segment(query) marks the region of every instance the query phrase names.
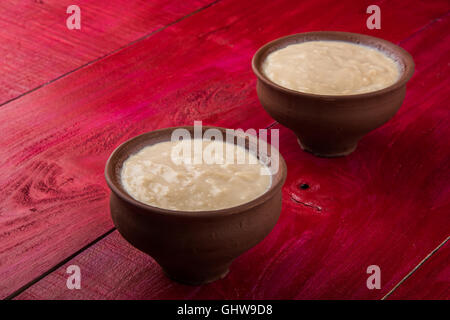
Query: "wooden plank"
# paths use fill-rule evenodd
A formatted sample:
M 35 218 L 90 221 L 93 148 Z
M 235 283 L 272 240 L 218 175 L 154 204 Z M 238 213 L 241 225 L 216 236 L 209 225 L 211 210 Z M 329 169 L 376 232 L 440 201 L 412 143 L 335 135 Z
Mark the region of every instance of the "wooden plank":
M 151 259 L 130 248 L 115 232 L 69 262 L 81 266 L 85 283 L 84 290 L 72 291 L 65 288 L 65 271 L 62 267 L 23 293 L 19 298 L 233 298 L 380 298 L 448 234 L 448 149 L 448 114 L 445 110 L 448 93 L 448 20 L 446 16 L 423 28 L 419 24 L 404 30 L 400 24 L 395 32 L 384 31 L 387 38 L 396 41 L 409 37 L 403 44 L 413 55 L 418 66 L 403 108 L 389 124 L 367 136 L 352 156 L 338 159 L 319 159 L 299 150 L 295 137 L 287 129 L 282 129 L 281 151 L 289 164 L 288 181 L 284 189 L 284 206 L 280 223 L 264 242 L 238 259 L 228 277 L 213 284 L 196 288 L 182 286 L 164 279 Z M 265 127 L 273 121 L 262 112 L 254 92 L 255 79 L 249 67 L 252 54 L 261 44 L 280 35 L 306 30 L 333 28 L 335 14 L 350 31 L 366 32 L 360 22 L 365 15 L 362 7 L 332 6 L 322 15 L 312 15 L 332 3 L 299 3 L 295 1 L 259 4 L 249 2 L 239 7 L 235 1 L 223 1 L 145 41 L 23 98 L 0 111 L 0 116 L 7 120 L 17 142 L 6 147 L 4 162 L 10 175 L 0 178 L 10 186 L 2 194 L 10 212 L 17 212 L 16 219 L 28 218 L 29 228 L 20 232 L 24 220 L 3 219 L 2 229 L 18 231 L 5 237 L 11 247 L 3 246 L 12 268 L 0 268 L 3 280 L 12 277 L 8 284 L 17 287 L 18 279 L 29 279 L 97 236 L 98 229 L 110 227 L 102 171 L 107 154 L 120 142 L 141 132 L 175 124 L 191 124 L 194 119 L 207 123 L 232 127 Z M 26 199 L 30 189 L 34 192 L 32 199 L 47 199 L 52 194 L 40 192 L 38 180 L 25 181 L 23 168 L 39 160 L 57 166 L 56 181 L 72 180 L 56 189 L 55 195 L 70 194 L 71 187 L 80 194 L 90 185 L 89 196 L 99 198 L 90 201 L 77 194 L 72 198 L 57 198 L 52 202 L 17 202 L 16 199 Z M 379 263 L 383 273 L 382 290 L 368 290 L 365 285 L 367 265 Z M 423 5 L 409 12 L 420 21 L 431 9 Z M 40 120 L 33 129 L 39 136 L 23 126 L 39 115 Z M 305 192 L 296 188 L 299 182 L 307 182 L 312 186 Z M 22 111 L 24 119 L 11 121 L 18 110 Z M 397 8 L 390 18 L 397 19 L 403 13 Z M 75 221 L 80 228 L 65 232 Z M 19 170 L 13 166 L 20 161 L 24 163 Z M 53 231 L 52 242 L 44 238 Z M 27 214 L 32 205 L 36 210 L 34 214 Z M 34 270 L 22 262 L 33 262 Z M 41 231 L 43 223 L 51 230 Z M 42 117 L 51 109 L 52 116 Z M 410 37 L 411 28 L 418 33 Z M 67 235 L 71 236 L 70 242 L 63 239 Z M 440 16 L 448 10 L 443 6 Z M 24 241 L 16 245 L 19 236 Z
M 0 4 L 0 105 L 7 101 L 44 84 L 77 68 L 123 47 L 133 41 L 150 34 L 213 1 L 206 0 L 174 1 L 121 0 L 111 1 L 96 1 L 80 0 L 76 2 L 81 10 L 81 30 L 69 30 L 66 26 L 66 19 L 70 16 L 66 12 L 67 7 L 75 3 L 69 0 L 22 1 L 18 0 L 2 0 Z
M 429 253 L 432 255 L 426 258 L 413 274 L 407 278 L 390 294 L 385 298 L 390 299 L 403 300 L 407 299 L 422 300 L 450 300 L 450 244 L 448 237 L 445 242 L 438 247 L 435 252 Z
M 17 297 L 17 299 L 345 299 L 380 298 L 405 276 L 443 234 L 448 233 L 448 203 L 442 210 L 432 211 L 420 205 L 419 210 L 412 209 L 420 203 L 420 199 L 410 204 L 400 203 L 400 207 L 392 206 L 390 194 L 380 195 L 374 192 L 369 199 L 365 194 L 367 189 L 380 188 L 385 186 L 363 185 L 361 189 L 349 192 L 352 187 L 361 187 L 359 182 L 364 176 L 359 176 L 361 159 L 355 158 L 345 163 L 346 169 L 335 169 L 342 167 L 342 163 L 330 165 L 298 151 L 295 137 L 283 127 L 281 135 L 290 137 L 282 143 L 281 150 L 288 163 L 290 178 L 284 190 L 284 205 L 281 218 L 272 233 L 260 244 L 237 259 L 232 266 L 231 272 L 226 278 L 215 283 L 199 287 L 184 286 L 166 278 L 157 264 L 149 257 L 133 248 L 116 231 L 82 253 Z M 68 290 L 65 285 L 67 277 L 65 270 L 70 265 L 78 265 L 81 269 L 83 279 L 82 290 Z M 368 290 L 366 286 L 366 267 L 373 264 L 379 265 L 382 273 L 382 290 Z M 308 183 L 311 187 L 305 191 L 298 188 L 299 183 Z M 401 220 L 412 220 L 411 211 L 415 214 L 413 223 L 405 226 Z M 431 213 L 435 225 L 425 228 L 432 223 L 428 219 Z M 446 266 L 438 262 L 436 268 Z M 384 202 L 382 207 L 375 202 Z

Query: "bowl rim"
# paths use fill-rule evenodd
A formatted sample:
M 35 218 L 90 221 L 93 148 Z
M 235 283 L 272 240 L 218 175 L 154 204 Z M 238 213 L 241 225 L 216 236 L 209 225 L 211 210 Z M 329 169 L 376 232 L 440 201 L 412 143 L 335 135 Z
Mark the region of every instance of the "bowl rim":
M 253 71 L 259 80 L 263 82 L 267 85 L 275 88 L 288 94 L 294 95 L 302 97 L 319 98 L 329 100 L 339 100 L 358 99 L 378 96 L 397 89 L 405 85 L 413 75 L 415 67 L 414 61 L 409 52 L 397 45 L 385 39 L 358 33 L 335 31 L 313 31 L 287 35 L 273 40 L 265 44 L 258 49 L 253 56 L 252 61 L 252 67 Z M 326 95 L 303 92 L 287 88 L 277 84 L 268 78 L 260 69 L 263 61 L 261 57 L 266 51 L 274 46 L 287 42 L 294 39 L 303 39 L 312 36 L 319 37 L 316 39 L 303 41 L 303 42 L 324 40 L 325 41 L 340 41 L 354 43 L 358 42 L 349 40 L 349 38 L 358 39 L 380 43 L 387 47 L 392 48 L 392 54 L 396 56 L 402 60 L 404 64 L 404 68 L 398 80 L 389 86 L 379 90 L 356 94 L 346 95 Z M 360 43 L 363 45 L 379 50 L 371 45 Z M 331 36 L 337 39 L 327 39 Z M 287 46 L 292 43 L 286 43 Z M 258 59 L 260 63 L 257 63 Z
M 168 127 L 150 131 L 140 134 L 129 139 L 122 143 L 113 150 L 106 163 L 104 172 L 106 181 L 108 186 L 115 195 L 129 204 L 144 210 L 148 214 L 156 213 L 166 216 L 176 216 L 194 218 L 206 218 L 221 217 L 240 213 L 259 205 L 270 199 L 283 186 L 287 176 L 287 167 L 284 159 L 277 148 L 275 149 L 279 157 L 279 170 L 281 170 L 281 177 L 276 183 L 272 183 L 267 191 L 251 201 L 236 206 L 215 210 L 187 211 L 166 209 L 146 204 L 135 199 L 115 183 L 116 179 L 111 178 L 111 174 L 115 172 L 117 163 L 116 156 L 125 149 L 132 146 L 143 138 L 149 139 L 147 146 L 164 141 L 170 141 L 170 135 L 172 131 L 176 129 L 192 129 L 193 131 L 194 126 L 177 126 L 173 127 Z M 151 143 L 151 139 L 167 132 L 169 139 L 165 140 L 159 140 L 155 143 Z M 217 129 L 224 133 L 227 128 L 215 126 L 202 126 L 202 131 L 209 129 Z M 266 141 L 268 150 L 271 150 L 271 145 Z M 277 172 L 271 176 L 276 176 Z

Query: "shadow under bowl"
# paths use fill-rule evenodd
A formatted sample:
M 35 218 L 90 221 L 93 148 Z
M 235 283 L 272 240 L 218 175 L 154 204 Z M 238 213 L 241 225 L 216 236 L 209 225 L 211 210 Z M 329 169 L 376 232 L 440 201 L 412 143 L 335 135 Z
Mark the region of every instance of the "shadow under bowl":
M 271 186 L 264 194 L 249 202 L 233 207 L 218 210 L 204 211 L 175 211 L 151 206 L 135 200 L 123 188 L 120 175 L 123 163 L 129 156 L 150 145 L 171 140 L 172 131 L 180 128 L 188 130 L 193 138 L 194 127 L 187 126 L 162 129 L 142 134 L 125 142 L 115 149 L 106 164 L 105 175 L 107 183 L 111 190 L 110 201 L 110 210 L 113 222 L 119 232 L 130 244 L 154 258 L 170 278 L 183 283 L 196 285 L 210 282 L 224 277 L 228 272 L 231 261 L 261 241 L 275 226 L 281 211 L 282 188 L 287 174 L 286 164 L 278 151 L 269 147 L 267 155 L 278 157 L 278 170 L 273 173 Z M 218 129 L 224 136 L 226 129 L 217 127 L 205 127 L 201 130 Z M 247 149 L 254 143 L 246 139 Z
M 356 149 L 358 142 L 364 135 L 385 123 L 394 116 L 404 100 L 407 82 L 412 76 L 414 72 L 414 62 L 410 54 L 400 47 L 388 41 L 378 38 L 355 33 L 328 31 L 318 31 L 289 35 L 270 42 L 261 47 L 255 54 L 252 60 L 252 68 L 257 77 L 257 92 L 259 100 L 264 108 L 276 121 L 292 130 L 297 135 L 300 145 L 304 150 L 321 157 L 334 157 L 348 155 Z M 262 68 L 263 63 L 268 55 L 273 52 L 289 45 L 310 41 L 322 41 L 344 41 L 367 46 L 377 49 L 386 54 L 397 62 L 400 70 L 399 79 L 393 84 L 381 90 L 353 95 L 322 95 L 302 92 L 289 89 L 276 84 L 265 75 Z

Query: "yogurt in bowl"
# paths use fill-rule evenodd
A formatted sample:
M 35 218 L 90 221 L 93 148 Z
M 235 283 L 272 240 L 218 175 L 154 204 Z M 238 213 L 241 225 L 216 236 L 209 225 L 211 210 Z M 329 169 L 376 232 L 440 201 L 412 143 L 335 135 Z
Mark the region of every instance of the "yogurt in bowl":
M 399 79 L 400 69 L 397 62 L 381 51 L 367 46 L 341 41 L 308 41 L 296 44 L 292 44 L 273 52 L 268 55 L 263 63 L 263 71 L 270 80 L 284 87 L 294 90 L 309 93 L 324 95 L 346 95 L 357 94 L 380 90 L 393 84 Z
M 348 155 L 356 149 L 358 142 L 364 135 L 386 123 L 397 111 L 403 103 L 407 83 L 414 73 L 414 62 L 410 54 L 400 47 L 386 40 L 361 34 L 331 31 L 319 31 L 302 33 L 286 36 L 267 43 L 256 52 L 252 60 L 252 68 L 257 77 L 257 94 L 262 106 L 276 121 L 294 131 L 302 149 L 319 157 L 335 157 Z

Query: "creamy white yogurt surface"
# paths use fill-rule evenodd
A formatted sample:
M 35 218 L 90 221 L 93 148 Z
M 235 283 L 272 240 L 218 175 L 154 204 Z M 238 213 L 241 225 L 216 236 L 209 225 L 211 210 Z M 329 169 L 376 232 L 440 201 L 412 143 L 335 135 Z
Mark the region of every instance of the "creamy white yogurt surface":
M 347 95 L 364 93 L 378 90 L 390 86 L 398 80 L 400 73 L 398 65 L 394 60 L 379 50 L 367 46 L 341 41 L 310 41 L 291 45 L 273 52 L 267 56 L 263 64 L 263 71 L 268 78 L 279 85 L 297 91 L 325 95 Z
M 251 201 L 267 191 L 271 183 L 270 171 L 265 175 L 261 175 L 261 170 L 270 170 L 256 158 L 257 157 L 245 149 L 234 144 L 230 144 L 220 141 L 213 141 L 197 139 L 203 147 L 201 151 L 205 156 L 204 149 L 209 147 L 208 155 L 216 156 L 215 148 L 222 148 L 222 155 L 218 152 L 213 164 L 207 164 L 204 160 L 199 164 L 194 164 L 194 152 L 199 153 L 193 146 L 194 140 L 185 140 L 177 142 L 167 141 L 145 147 L 124 161 L 121 172 L 121 182 L 127 192 L 136 200 L 154 206 L 167 209 L 189 211 L 216 210 L 236 206 Z M 180 152 L 181 148 L 172 149 L 176 146 L 181 147 L 183 143 L 191 143 L 191 154 Z M 234 155 L 233 162 L 226 155 L 226 144 Z M 238 155 L 246 160 L 241 164 L 237 163 Z

